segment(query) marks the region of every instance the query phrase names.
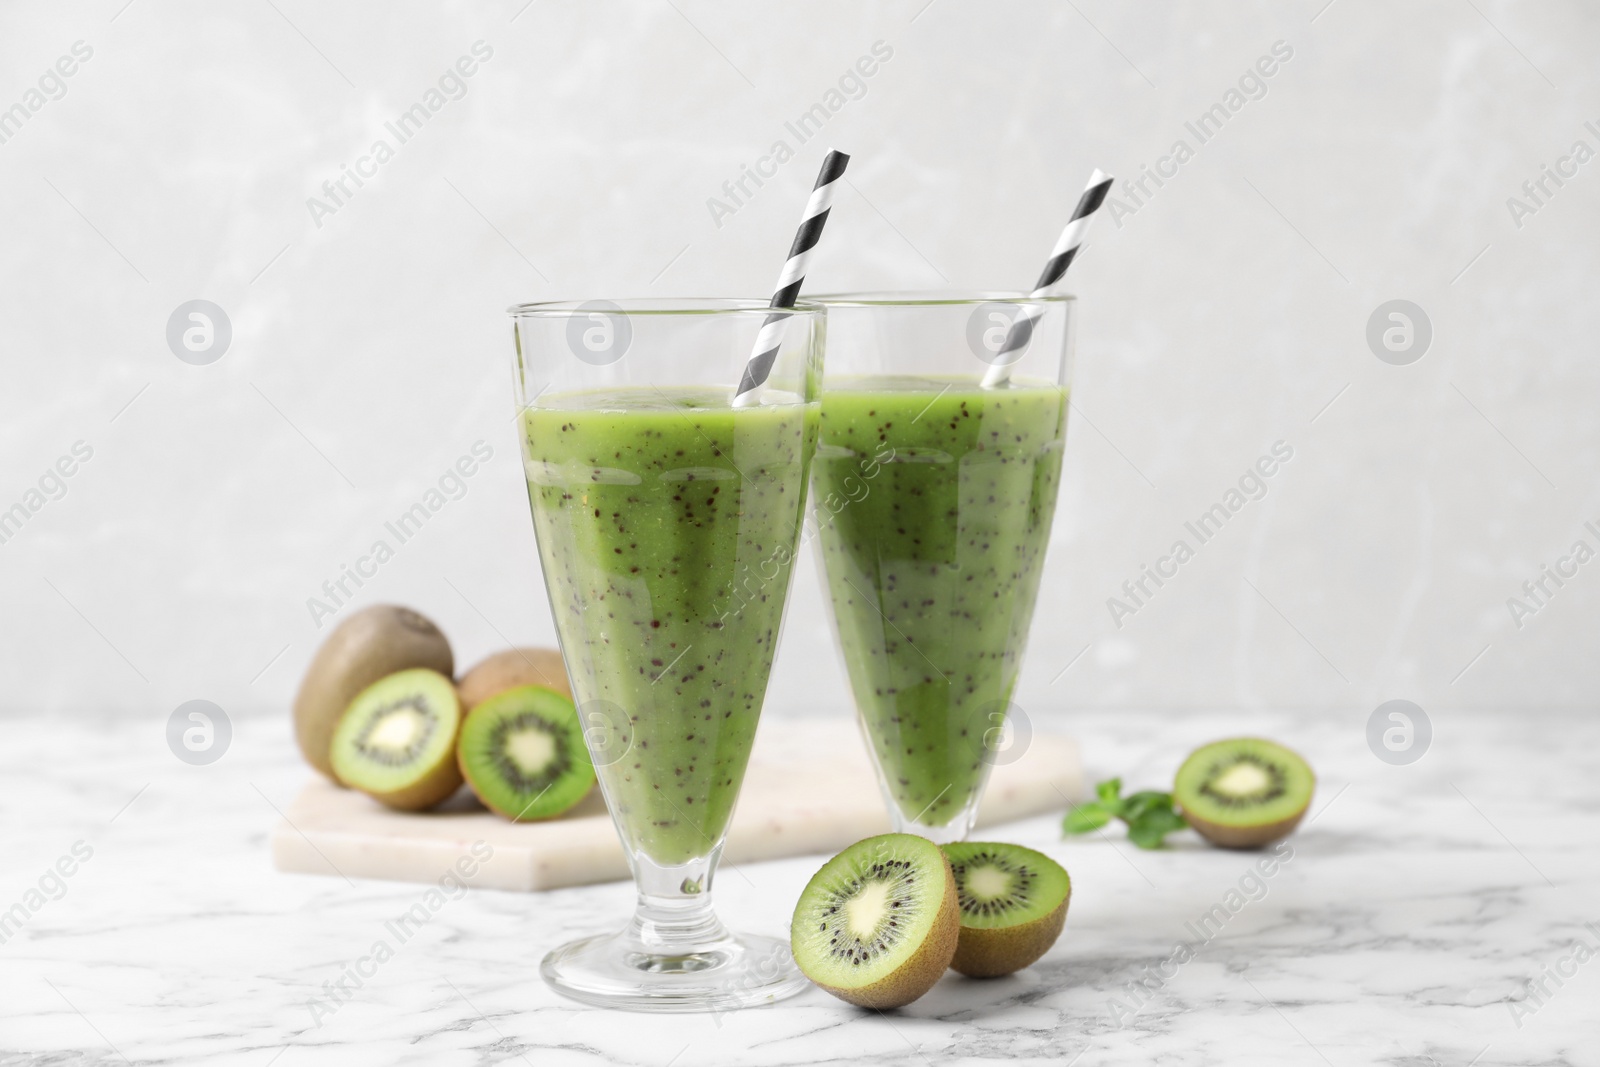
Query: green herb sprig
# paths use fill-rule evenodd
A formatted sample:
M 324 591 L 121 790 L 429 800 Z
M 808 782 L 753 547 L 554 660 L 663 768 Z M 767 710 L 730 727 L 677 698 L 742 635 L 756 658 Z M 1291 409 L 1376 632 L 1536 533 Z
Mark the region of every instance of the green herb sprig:
M 1122 783 L 1120 778 L 1112 778 L 1096 785 L 1097 799 L 1077 806 L 1068 812 L 1063 821 L 1063 831 L 1068 834 L 1081 834 L 1101 829 L 1114 818 L 1122 820 L 1127 826 L 1128 839 L 1140 849 L 1157 849 L 1165 847 L 1165 835 L 1188 827 L 1182 815 L 1175 810 L 1171 793 L 1141 790 L 1126 797 L 1121 796 Z

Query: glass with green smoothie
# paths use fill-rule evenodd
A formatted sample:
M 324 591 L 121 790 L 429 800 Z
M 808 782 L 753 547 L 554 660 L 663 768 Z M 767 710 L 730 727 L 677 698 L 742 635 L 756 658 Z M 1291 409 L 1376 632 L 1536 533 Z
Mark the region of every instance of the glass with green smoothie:
M 524 470 L 545 583 L 591 758 L 638 886 L 638 910 L 626 930 L 567 944 L 545 957 L 542 973 L 560 992 L 591 1003 L 658 1011 L 709 1010 L 770 1002 L 805 988 L 783 941 L 730 934 L 711 910 L 711 882 L 749 758 L 784 613 L 818 428 L 823 310 L 802 304 L 790 316 L 782 348 L 756 403 L 734 407 L 733 383 L 769 310 L 759 301 L 677 301 L 522 305 L 514 309 Z
M 811 504 L 832 613 L 864 736 L 895 828 L 947 843 L 968 834 L 990 769 L 1021 754 L 1013 697 L 1032 619 L 1059 487 L 1066 423 L 1074 299 L 998 294 L 887 294 L 818 296 L 829 312 L 827 365 Z M 1025 346 L 999 356 L 1016 329 L 1029 329 Z M 1004 381 L 992 384 L 997 362 L 1004 365 Z

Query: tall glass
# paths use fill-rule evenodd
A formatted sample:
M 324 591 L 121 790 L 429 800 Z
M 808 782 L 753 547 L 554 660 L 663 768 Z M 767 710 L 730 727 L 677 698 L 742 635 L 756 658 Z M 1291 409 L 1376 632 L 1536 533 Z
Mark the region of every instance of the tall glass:
M 815 297 L 828 308 L 828 354 L 811 507 L 835 626 L 864 734 L 895 829 L 947 843 L 969 833 L 991 766 L 1016 756 L 1012 696 L 1020 671 L 1057 498 L 1063 454 L 1074 318 L 1074 299 L 998 293 L 880 293 Z M 1007 365 L 1010 380 L 985 388 L 982 381 L 996 363 Z M 1013 330 L 1028 343 L 1013 352 L 1005 342 Z M 1014 322 L 1032 318 L 1031 334 Z
M 747 765 L 784 612 L 818 426 L 824 311 L 812 303 L 797 306 L 759 403 L 735 409 L 732 390 L 768 310 L 761 302 L 729 300 L 649 301 L 527 304 L 514 307 L 515 365 L 526 480 L 545 582 L 590 756 L 636 881 L 638 900 L 633 920 L 622 932 L 571 942 L 545 957 L 541 973 L 558 991 L 588 1003 L 650 1011 L 705 1011 L 772 1002 L 806 987 L 783 941 L 730 934 L 711 909 L 712 879 Z

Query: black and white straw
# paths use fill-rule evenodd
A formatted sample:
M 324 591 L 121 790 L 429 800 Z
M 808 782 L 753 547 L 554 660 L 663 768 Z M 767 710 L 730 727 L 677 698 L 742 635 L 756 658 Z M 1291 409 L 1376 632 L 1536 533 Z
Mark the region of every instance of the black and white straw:
M 733 404 L 737 408 L 757 403 L 760 389 L 767 380 L 783 340 L 790 315 L 777 309 L 793 308 L 803 283 L 808 263 L 828 217 L 836 186 L 851 157 L 831 149 L 823 163 L 769 307 L 775 310 L 767 316 L 759 332 L 751 355 L 746 365 Z
M 1081 248 L 1094 214 L 1104 202 L 1112 185 L 1113 177 L 1096 168 L 1068 223 L 1062 232 L 1029 297 L 1035 299 L 1052 295 Z M 1008 382 L 1014 360 L 1006 357 L 1025 348 L 1031 339 L 1034 324 L 1043 313 L 1043 305 L 1034 304 L 1024 306 L 1022 313 L 1012 324 L 1002 346 L 985 375 L 982 384 L 986 389 Z

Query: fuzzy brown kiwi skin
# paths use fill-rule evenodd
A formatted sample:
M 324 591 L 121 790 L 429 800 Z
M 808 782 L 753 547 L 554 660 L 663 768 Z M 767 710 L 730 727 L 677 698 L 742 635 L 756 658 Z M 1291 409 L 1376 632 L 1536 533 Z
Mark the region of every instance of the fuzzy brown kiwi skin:
M 945 891 L 933 924 L 921 947 L 897 970 L 866 987 L 846 990 L 818 982 L 829 993 L 859 1007 L 883 1010 L 902 1007 L 918 999 L 932 988 L 948 968 L 955 955 L 960 934 L 958 895 L 952 869 L 940 851 L 944 871 Z
M 456 684 L 464 712 L 469 712 L 480 703 L 506 690 L 526 685 L 537 685 L 560 693 L 568 699 L 573 699 L 564 661 L 557 650 L 543 648 L 526 647 L 503 650 L 484 658 L 463 674 Z
M 379 679 L 409 668 L 428 668 L 450 678 L 455 666 L 448 640 L 435 624 L 417 612 L 395 605 L 374 605 L 352 615 L 336 627 L 316 652 L 302 681 L 293 706 L 296 739 L 307 763 L 337 783 L 330 756 L 332 736 L 342 715 L 356 695 Z
M 1260 849 L 1287 836 L 1295 830 L 1304 817 L 1309 807 L 1309 800 L 1307 806 L 1287 818 L 1268 824 L 1241 827 L 1229 826 L 1207 820 L 1187 811 L 1183 813 L 1188 824 L 1210 843 L 1219 847 L 1240 850 Z
M 950 967 L 960 973 L 973 978 L 987 978 L 1004 976 L 1031 965 L 1044 955 L 1058 939 L 1063 929 L 1070 899 L 1070 887 L 1067 895 L 1053 911 L 1028 923 L 1007 928 L 992 929 L 968 927 L 961 927 L 957 950 Z

